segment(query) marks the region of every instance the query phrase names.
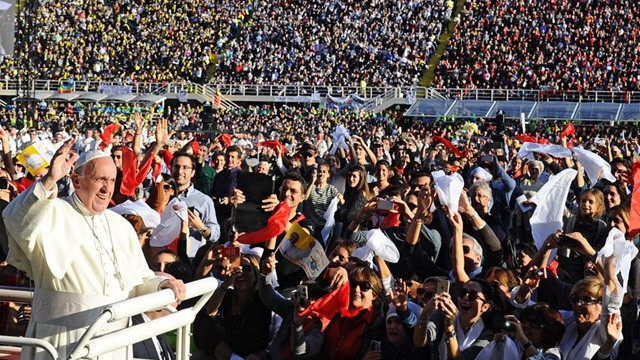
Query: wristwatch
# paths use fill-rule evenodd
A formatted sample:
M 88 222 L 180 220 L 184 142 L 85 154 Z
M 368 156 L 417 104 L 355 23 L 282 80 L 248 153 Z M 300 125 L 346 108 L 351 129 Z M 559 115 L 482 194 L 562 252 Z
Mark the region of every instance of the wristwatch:
M 208 229 L 206 226 L 204 229 L 198 230 L 199 233 L 203 236 L 204 236 Z

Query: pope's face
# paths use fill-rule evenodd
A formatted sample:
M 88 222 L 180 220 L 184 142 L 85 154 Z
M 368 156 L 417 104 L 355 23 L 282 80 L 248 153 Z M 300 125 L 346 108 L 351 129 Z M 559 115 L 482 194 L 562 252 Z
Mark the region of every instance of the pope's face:
M 77 195 L 89 212 L 95 215 L 100 213 L 107 209 L 114 191 L 117 170 L 112 158 L 108 157 L 97 158 L 83 165 L 82 174 L 74 173 L 72 177 L 75 190 Z

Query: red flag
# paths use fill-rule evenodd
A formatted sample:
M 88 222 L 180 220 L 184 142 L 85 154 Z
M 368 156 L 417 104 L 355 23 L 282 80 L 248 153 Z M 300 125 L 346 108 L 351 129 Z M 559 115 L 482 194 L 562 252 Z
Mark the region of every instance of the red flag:
M 237 239 L 238 242 L 251 245 L 261 243 L 280 235 L 286 228 L 290 213 L 290 207 L 283 201 L 275 208 L 265 227 L 256 231 L 243 234 Z
M 267 141 L 262 141 L 257 143 L 257 146 L 262 147 L 266 147 L 272 149 L 275 151 L 277 151 L 279 147 L 281 150 L 281 154 L 283 155 L 287 153 L 286 147 L 277 140 L 265 140 Z
M 529 135 L 525 134 L 521 135 L 519 135 L 514 138 L 522 143 L 527 142 L 537 143 L 538 141 L 533 137 Z
M 194 156 L 198 156 L 199 155 L 200 147 L 196 137 L 191 142 L 191 146 L 193 153 Z
M 159 154 L 163 159 L 164 162 L 167 167 L 167 168 L 171 169 L 172 168 L 172 164 L 173 154 L 167 150 L 165 149 L 161 150 L 160 150 Z
M 463 157 L 462 153 L 459 149 L 446 139 L 440 136 L 434 135 L 436 136 L 432 136 L 432 140 L 435 142 L 439 142 L 449 149 L 458 157 Z
M 122 180 L 120 188 L 120 193 L 125 196 L 133 196 L 136 188 L 140 185 L 148 173 L 151 167 L 153 161 L 153 157 L 148 157 L 146 161 L 138 171 L 138 164 L 137 155 L 129 148 L 123 145 L 122 150 Z
M 576 134 L 575 133 L 575 127 L 573 123 L 571 122 L 570 122 L 561 133 L 559 136 L 560 138 L 564 138 L 570 135 Z
M 229 147 L 231 144 L 231 138 L 230 134 L 224 133 L 220 135 L 220 141 L 226 146 L 224 147 Z
M 120 124 L 119 124 L 113 123 L 115 124 L 110 124 L 105 127 L 100 137 L 102 141 L 99 146 L 100 149 L 103 150 L 107 148 L 110 144 L 111 142 L 112 134 L 116 132 L 120 127 Z
M 640 233 L 640 162 L 635 162 L 632 167 L 632 172 L 633 190 L 631 200 L 631 207 L 630 212 L 629 225 L 628 238 L 633 238 Z
M 322 324 L 322 331 L 324 331 L 331 321 L 335 314 L 348 310 L 350 299 L 350 290 L 349 283 L 347 282 L 318 299 L 300 314 L 302 316 L 313 316 L 319 319 Z

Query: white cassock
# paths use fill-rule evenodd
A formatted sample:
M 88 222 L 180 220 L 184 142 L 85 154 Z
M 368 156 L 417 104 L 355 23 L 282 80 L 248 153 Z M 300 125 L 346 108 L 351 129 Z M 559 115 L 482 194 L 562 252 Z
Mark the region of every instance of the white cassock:
M 39 181 L 7 205 L 3 213 L 9 240 L 8 262 L 29 275 L 35 283 L 32 316 L 26 336 L 47 340 L 58 350 L 61 359 L 66 358 L 87 327 L 93 322 L 106 305 L 131 297 L 156 291 L 163 278 L 155 276 L 148 266 L 143 255 L 137 235 L 131 225 L 121 216 L 109 210 L 93 217 L 74 194 L 66 199 L 58 199 L 56 190 L 48 193 Z M 24 347 L 21 359 L 49 359 L 48 355 L 39 349 Z M 132 358 L 130 347 L 104 355 L 99 358 L 116 360 Z M 102 329 L 102 333 L 128 326 L 128 320 L 112 323 Z

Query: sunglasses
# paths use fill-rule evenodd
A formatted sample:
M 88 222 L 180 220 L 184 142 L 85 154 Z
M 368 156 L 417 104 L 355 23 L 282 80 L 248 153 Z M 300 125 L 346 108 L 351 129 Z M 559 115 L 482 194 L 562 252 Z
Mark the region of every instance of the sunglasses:
M 466 288 L 462 288 L 459 293 L 459 298 L 463 298 L 468 295 L 469 300 L 474 301 L 478 299 L 485 303 L 487 302 L 484 298 L 480 297 L 478 292 L 474 290 L 467 290 Z
M 471 249 L 469 246 L 465 246 L 461 247 L 463 248 L 463 254 L 467 255 L 468 254 L 470 253 Z
M 310 158 L 315 156 L 311 153 L 304 153 L 302 156 L 306 158 Z
M 173 187 L 169 184 L 164 184 L 163 187 L 165 190 L 171 190 Z
M 434 295 L 435 297 L 435 293 L 430 291 L 426 291 L 426 289 L 422 288 L 418 288 L 416 291 L 417 295 L 419 295 L 423 297 L 426 300 L 433 298 Z
M 251 265 L 247 264 L 242 264 L 241 266 L 242 272 L 249 272 L 253 271 L 253 267 Z
M 590 296 L 577 296 L 575 295 L 570 297 L 570 302 L 574 305 L 583 305 L 585 306 L 601 302 L 601 299 L 597 299 Z
M 372 288 L 370 283 L 369 282 L 361 281 L 357 281 L 353 280 L 355 281 L 350 281 L 350 286 L 353 290 L 354 289 L 357 287 L 359 287 L 361 291 L 365 292 L 371 290 Z

